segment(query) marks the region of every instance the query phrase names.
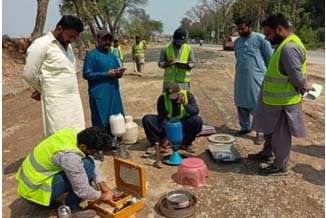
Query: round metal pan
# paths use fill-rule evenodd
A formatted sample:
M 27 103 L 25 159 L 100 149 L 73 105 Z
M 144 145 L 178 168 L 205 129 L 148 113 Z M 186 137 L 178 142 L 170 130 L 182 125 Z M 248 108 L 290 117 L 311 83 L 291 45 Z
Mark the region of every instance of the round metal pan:
M 209 141 L 216 143 L 227 144 L 231 144 L 235 142 L 235 137 L 231 135 L 227 134 L 213 134 L 215 135 L 210 135 L 208 138 Z
M 192 196 L 192 202 L 188 207 L 182 208 L 177 208 L 171 209 L 168 205 L 168 203 L 166 197 L 164 197 L 167 195 L 162 196 L 159 202 L 159 208 L 162 214 L 167 217 L 172 218 L 177 218 L 175 217 L 182 218 L 186 218 L 192 216 L 195 212 L 195 210 L 197 202 L 197 198 L 193 195 Z
M 187 207 L 192 204 L 192 196 L 189 192 L 182 190 L 175 190 L 177 191 L 172 191 L 166 194 L 165 198 L 166 198 L 168 206 L 174 208 L 183 208 Z

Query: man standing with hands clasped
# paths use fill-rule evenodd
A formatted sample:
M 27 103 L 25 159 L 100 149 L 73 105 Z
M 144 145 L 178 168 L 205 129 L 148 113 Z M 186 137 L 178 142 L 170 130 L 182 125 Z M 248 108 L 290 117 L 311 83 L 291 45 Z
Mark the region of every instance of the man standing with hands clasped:
M 93 126 L 110 128 L 108 121 L 111 115 L 120 113 L 124 115 L 123 105 L 120 93 L 119 80 L 126 69 L 125 68 L 121 68 L 117 59 L 109 50 L 113 40 L 112 36 L 108 31 L 102 30 L 97 35 L 97 47 L 87 53 L 84 61 L 83 74 L 84 79 L 88 80 L 89 104 L 90 104 L 92 124 Z
M 257 33 L 252 31 L 251 22 L 247 17 L 240 17 L 236 22 L 236 23 L 240 36 L 235 42 L 236 70 L 234 86 L 234 99 L 237 107 L 239 123 L 241 128 L 236 134 L 237 136 L 245 135 L 251 131 L 251 125 L 250 116 L 254 115 L 258 97 L 267 67 L 272 53 L 272 49 L 270 43 L 265 38 L 263 34 Z M 263 133 L 257 131 L 255 141 L 254 139 L 255 144 L 261 144 L 264 142 Z
M 247 159 L 255 159 L 267 163 L 267 166 L 260 165 L 259 173 L 263 175 L 287 175 L 288 171 L 287 167 L 290 155 L 292 140 L 292 136 L 303 138 L 306 134 L 304 124 L 302 108 L 302 95 L 309 90 L 315 90 L 311 87 L 308 87 L 306 80 L 307 66 L 307 51 L 300 38 L 292 32 L 289 23 L 283 14 L 271 15 L 261 23 L 266 39 L 270 41 L 272 45 L 277 45 L 269 63 L 268 67 L 258 101 L 256 111 L 253 122 L 253 129 L 264 132 L 265 141 L 263 150 L 256 154 L 249 154 Z
M 45 136 L 49 136 L 58 130 L 65 128 L 74 128 L 81 130 L 85 128 L 84 113 L 79 92 L 76 68 L 76 60 L 72 48 L 70 44 L 75 41 L 84 28 L 83 24 L 79 18 L 71 15 L 64 15 L 57 24 L 54 31 L 51 31 L 46 35 L 36 39 L 28 49 L 27 54 L 26 63 L 23 75 L 24 80 L 36 90 L 32 93 L 32 98 L 39 101 L 41 100 L 42 107 L 43 123 Z

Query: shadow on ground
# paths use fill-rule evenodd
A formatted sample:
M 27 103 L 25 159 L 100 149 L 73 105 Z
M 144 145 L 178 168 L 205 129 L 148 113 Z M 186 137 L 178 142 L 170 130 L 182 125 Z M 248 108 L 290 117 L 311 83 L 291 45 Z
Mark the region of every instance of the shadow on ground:
M 258 175 L 258 162 L 249 160 L 245 158 L 243 158 L 238 162 L 228 162 L 216 161 L 212 156 L 208 150 L 198 155 L 198 158 L 200 158 L 205 161 L 205 162 L 207 166 L 208 170 L 214 171 L 222 173 L 232 173 L 250 175 Z
M 25 158 L 24 156 L 23 158 L 19 159 L 13 163 L 10 164 L 4 168 L 3 173 L 4 174 L 9 174 L 17 172 L 22 163 Z
M 49 207 L 45 207 L 37 205 L 34 205 L 30 203 L 26 200 L 22 198 L 17 198 L 19 199 L 14 200 L 9 207 L 11 210 L 11 214 L 10 218 L 17 218 L 21 217 L 26 218 L 40 218 L 49 217 L 51 216 L 56 217 L 57 215 L 57 208 L 49 209 Z
M 255 138 L 254 136 L 248 135 L 236 136 L 236 133 L 240 130 L 238 129 L 233 129 L 229 127 L 224 124 L 225 125 L 218 126 L 214 126 L 215 129 L 217 133 L 221 133 L 233 135 L 233 136 L 246 139 L 254 140 Z
M 314 169 L 311 165 L 303 164 L 297 164 L 291 169 L 295 172 L 303 175 L 303 179 L 308 182 L 316 185 L 323 186 L 325 185 L 325 170 L 318 170 Z
M 308 155 L 323 159 L 325 159 L 325 146 L 323 145 L 310 145 L 306 146 L 302 145 L 295 145 L 297 146 L 293 146 L 292 150 L 296 152 L 297 152 Z

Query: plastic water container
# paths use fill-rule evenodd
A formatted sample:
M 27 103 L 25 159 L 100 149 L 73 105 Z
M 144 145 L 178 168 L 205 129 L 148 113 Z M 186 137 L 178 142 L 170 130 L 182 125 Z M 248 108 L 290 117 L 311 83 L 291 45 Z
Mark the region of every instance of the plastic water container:
M 125 124 L 126 131 L 124 135 L 123 136 L 123 143 L 128 144 L 133 144 L 137 143 L 138 139 L 138 126 L 133 120 L 132 116 L 130 115 L 126 115 L 125 118 L 126 123 Z
M 122 114 L 120 112 L 119 114 L 111 115 L 109 119 L 110 127 L 112 135 L 119 137 L 123 136 L 123 133 L 124 135 L 126 131 L 125 120 Z
M 167 135 L 168 140 L 169 140 L 172 145 L 180 145 L 183 139 L 183 135 L 182 124 L 180 121 L 168 121 L 165 126 L 165 131 Z

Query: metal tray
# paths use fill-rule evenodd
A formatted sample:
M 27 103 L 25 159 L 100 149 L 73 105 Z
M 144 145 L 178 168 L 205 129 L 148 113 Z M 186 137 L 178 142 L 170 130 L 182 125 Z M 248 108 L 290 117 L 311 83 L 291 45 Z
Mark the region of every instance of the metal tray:
M 239 152 L 236 150 L 232 144 L 224 144 L 212 143 L 208 145 L 208 150 L 214 159 L 218 161 L 225 162 L 238 162 L 241 160 L 241 156 Z

